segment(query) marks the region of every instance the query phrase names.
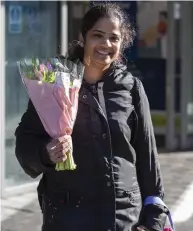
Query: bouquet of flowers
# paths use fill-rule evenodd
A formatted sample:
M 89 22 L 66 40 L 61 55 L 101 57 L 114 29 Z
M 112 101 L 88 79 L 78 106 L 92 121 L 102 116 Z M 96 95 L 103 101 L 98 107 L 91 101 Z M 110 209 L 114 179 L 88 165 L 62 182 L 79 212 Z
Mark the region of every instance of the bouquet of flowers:
M 78 59 L 76 63 L 66 58 L 61 59 L 57 58 L 43 59 L 34 58 L 30 59 L 24 59 L 18 62 L 18 66 L 20 75 L 29 97 L 33 104 L 45 129 L 50 136 L 55 139 L 62 137 L 66 135 L 71 135 L 75 121 L 78 107 L 78 100 L 79 92 L 82 82 L 83 77 L 84 67 Z M 76 168 L 76 164 L 74 162 L 72 152 L 72 143 L 71 146 L 71 150 L 66 153 L 67 158 L 64 162 L 56 164 L 56 171 L 65 170 L 73 170 Z

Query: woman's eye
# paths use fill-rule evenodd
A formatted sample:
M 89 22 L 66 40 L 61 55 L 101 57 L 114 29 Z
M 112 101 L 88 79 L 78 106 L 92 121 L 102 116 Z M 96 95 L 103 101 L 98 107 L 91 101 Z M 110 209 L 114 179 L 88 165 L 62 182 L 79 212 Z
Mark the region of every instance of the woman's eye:
M 103 36 L 100 34 L 94 34 L 94 37 L 101 38 Z
M 110 41 L 117 42 L 119 41 L 119 37 L 111 37 L 110 39 L 112 40 Z

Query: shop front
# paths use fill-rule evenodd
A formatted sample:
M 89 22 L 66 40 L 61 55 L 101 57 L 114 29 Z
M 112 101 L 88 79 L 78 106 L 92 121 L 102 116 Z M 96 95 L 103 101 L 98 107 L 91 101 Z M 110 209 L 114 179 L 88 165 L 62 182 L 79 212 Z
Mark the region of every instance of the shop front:
M 193 19 L 193 4 L 190 2 L 171 3 L 161 2 L 141 2 L 133 3 L 124 2 L 123 6 L 135 19 L 140 30 L 138 36 L 134 49 L 128 53 L 135 62 L 143 75 L 143 81 L 150 103 L 155 132 L 157 137 L 160 135 L 164 137 L 164 147 L 171 150 L 178 148 L 190 148 L 192 143 L 193 129 L 193 70 L 192 68 L 193 56 L 192 50 L 193 46 Z M 0 44 L 1 48 L 0 59 L 0 83 L 1 87 L 0 96 L 0 129 L 1 171 L 2 193 L 14 192 L 13 187 L 21 188 L 36 184 L 37 180 L 32 179 L 26 175 L 19 165 L 15 155 L 15 141 L 14 132 L 27 106 L 28 98 L 19 75 L 16 64 L 17 60 L 29 56 L 52 56 L 60 52 L 65 54 L 69 42 L 78 39 L 80 24 L 81 26 L 81 19 L 90 5 L 89 1 L 81 2 L 56 2 L 34 1 L 28 2 L 8 1 L 1 4 L 0 11 Z
M 65 2 L 60 3 L 56 1 L 50 2 L 41 1 L 21 2 L 15 1 L 13 2 L 7 1 L 1 4 L 1 15 L 0 13 L 1 32 L 0 36 L 1 52 L 0 56 L 1 62 L 1 97 L 0 101 L 1 111 L 0 115 L 1 119 L 1 170 L 2 193 L 5 195 L 8 191 L 13 192 L 13 187 L 19 187 L 25 185 L 32 185 L 36 183 L 37 179 L 34 180 L 27 176 L 19 165 L 15 155 L 15 139 L 14 132 L 20 120 L 22 115 L 25 111 L 27 106 L 28 98 L 17 69 L 17 61 L 22 58 L 35 56 L 46 57 L 54 56 L 59 52 L 58 48 L 59 46 L 65 51 L 67 44 L 67 6 Z

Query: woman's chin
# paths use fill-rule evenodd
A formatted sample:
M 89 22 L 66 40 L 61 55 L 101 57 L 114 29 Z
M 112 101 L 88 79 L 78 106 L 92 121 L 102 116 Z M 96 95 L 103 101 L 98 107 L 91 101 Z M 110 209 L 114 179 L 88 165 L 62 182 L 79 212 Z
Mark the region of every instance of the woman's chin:
M 93 59 L 93 65 L 94 63 L 98 65 L 103 66 L 111 65 L 112 61 L 111 59 L 107 57 L 108 58 L 105 58 L 101 59 L 103 58 L 98 59 L 100 58 L 95 59 L 97 58 Z

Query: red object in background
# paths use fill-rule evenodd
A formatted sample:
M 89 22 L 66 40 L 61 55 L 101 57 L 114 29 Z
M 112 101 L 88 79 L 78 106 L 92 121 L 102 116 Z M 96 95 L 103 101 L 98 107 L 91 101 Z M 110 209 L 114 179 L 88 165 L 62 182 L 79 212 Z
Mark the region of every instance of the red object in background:
M 163 35 L 165 35 L 167 31 L 167 23 L 163 21 L 160 21 L 158 24 L 158 32 Z
M 174 231 L 170 228 L 164 228 L 164 231 Z

